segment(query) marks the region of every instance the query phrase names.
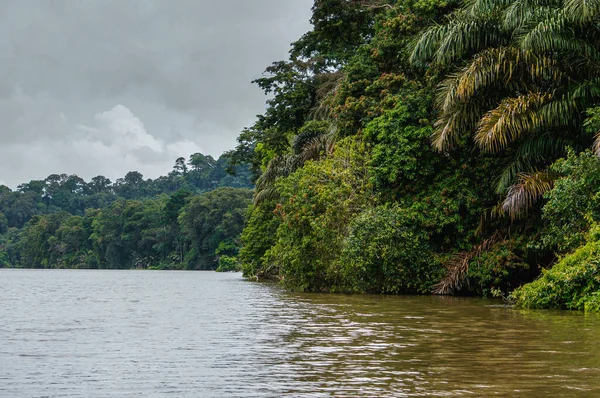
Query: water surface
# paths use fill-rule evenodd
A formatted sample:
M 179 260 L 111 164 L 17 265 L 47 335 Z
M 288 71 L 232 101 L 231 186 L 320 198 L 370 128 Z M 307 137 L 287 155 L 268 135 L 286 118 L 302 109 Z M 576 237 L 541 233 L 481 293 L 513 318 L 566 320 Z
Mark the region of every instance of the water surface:
M 436 297 L 399 297 L 296 294 L 283 291 L 278 286 L 244 281 L 240 275 L 203 272 L 0 270 L 0 397 L 275 397 L 284 395 L 308 397 L 351 396 L 508 396 L 541 397 L 600 396 L 600 317 L 567 312 L 517 311 L 493 301 Z

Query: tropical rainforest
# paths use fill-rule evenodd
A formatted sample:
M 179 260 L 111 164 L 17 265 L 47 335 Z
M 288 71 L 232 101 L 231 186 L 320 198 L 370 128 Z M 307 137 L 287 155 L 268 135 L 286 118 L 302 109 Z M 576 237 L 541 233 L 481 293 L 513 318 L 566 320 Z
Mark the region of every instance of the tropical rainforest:
M 268 95 L 267 110 L 239 135 L 237 147 L 227 154 L 233 164 L 250 164 L 257 185 L 243 234 L 238 259 L 247 277 L 276 279 L 288 288 L 299 291 L 392 294 L 419 293 L 490 295 L 503 297 L 520 307 L 600 310 L 600 136 L 600 0 L 315 0 L 312 12 L 312 29 L 293 43 L 289 59 L 272 63 L 255 83 Z
M 35 180 L 19 185 L 15 191 L 0 185 L 0 267 L 46 268 L 169 269 L 217 269 L 221 271 L 231 271 L 240 268 L 236 258 L 240 243 L 239 238 L 252 197 L 250 173 L 248 166 L 230 166 L 230 161 L 224 157 L 217 159 L 196 152 L 188 160 L 178 157 L 171 172 L 154 180 L 144 179 L 141 173 L 133 171 L 113 182 L 103 176 L 94 177 L 88 183 L 76 175 L 54 174 L 43 180 Z
M 276 280 L 295 291 L 391 294 L 421 293 L 501 296 L 520 307 L 600 311 L 600 20 L 600 0 L 314 0 L 311 30 L 293 42 L 288 59 L 272 63 L 255 82 L 267 96 L 266 111 L 239 134 L 237 147 L 217 160 L 198 154 L 177 160 L 173 172 L 150 182 L 134 171 L 113 183 L 100 176 L 87 183 L 76 176 L 56 175 L 19 186 L 14 192 L 4 186 L 0 190 L 0 264 L 27 267 L 114 268 L 241 269 L 247 278 Z M 238 169 L 237 175 L 227 175 L 226 170 Z

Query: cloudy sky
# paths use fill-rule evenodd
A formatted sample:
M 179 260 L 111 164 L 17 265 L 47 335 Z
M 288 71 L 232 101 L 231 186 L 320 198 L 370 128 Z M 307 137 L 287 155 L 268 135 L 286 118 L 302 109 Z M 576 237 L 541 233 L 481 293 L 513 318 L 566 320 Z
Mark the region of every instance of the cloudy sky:
M 265 97 L 258 87 L 250 83 L 273 61 L 287 58 L 289 44 L 309 29 L 311 0 L 3 0 L 0 6 L 0 182 L 12 187 L 32 179 L 42 179 L 53 173 L 77 174 L 86 179 L 102 174 L 113 180 L 134 169 L 151 178 L 167 173 L 177 157 L 199 152 L 216 156 L 235 146 L 235 138 L 243 127 L 252 123 L 255 115 L 263 112 Z

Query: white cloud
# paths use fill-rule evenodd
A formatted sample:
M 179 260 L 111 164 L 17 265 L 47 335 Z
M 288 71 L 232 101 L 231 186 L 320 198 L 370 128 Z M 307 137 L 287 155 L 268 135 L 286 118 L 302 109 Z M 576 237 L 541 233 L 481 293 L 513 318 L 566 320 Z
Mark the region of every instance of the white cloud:
M 165 0 L 42 1 L 3 0 L 0 14 L 0 121 L 0 179 L 11 187 L 55 173 L 77 174 L 86 179 L 101 174 L 114 180 L 131 170 L 138 170 L 148 177 L 163 175 L 170 170 L 175 158 L 197 152 L 217 156 L 236 145 L 236 136 L 265 109 L 265 95 L 252 83 L 271 62 L 287 58 L 290 44 L 309 29 L 311 0 L 177 0 L 177 7 Z
M 87 180 L 96 175 L 104 175 L 114 180 L 133 170 L 141 172 L 147 178 L 155 178 L 169 172 L 176 158 L 182 156 L 188 158 L 192 153 L 203 152 L 201 147 L 189 139 L 184 139 L 167 143 L 148 132 L 142 121 L 126 106 L 119 104 L 108 110 L 97 113 L 94 118 L 94 124 L 73 126 L 72 131 L 65 140 L 50 140 L 46 138 L 36 140 L 27 144 L 22 143 L 0 148 L 0 157 L 9 160 L 10 167 L 0 169 L 0 175 L 13 187 L 24 181 L 20 172 L 25 164 L 37 164 L 40 171 L 33 178 L 42 179 L 53 173 L 61 173 L 76 174 Z
M 123 155 L 126 155 L 138 149 L 148 149 L 157 153 L 163 153 L 165 149 L 164 143 L 147 132 L 143 122 L 133 114 L 131 110 L 120 104 L 107 111 L 97 113 L 95 116 L 96 125 L 92 127 L 83 125 L 78 126 L 79 131 L 79 135 L 87 135 L 82 142 L 86 144 L 89 140 L 102 143 L 109 148 Z

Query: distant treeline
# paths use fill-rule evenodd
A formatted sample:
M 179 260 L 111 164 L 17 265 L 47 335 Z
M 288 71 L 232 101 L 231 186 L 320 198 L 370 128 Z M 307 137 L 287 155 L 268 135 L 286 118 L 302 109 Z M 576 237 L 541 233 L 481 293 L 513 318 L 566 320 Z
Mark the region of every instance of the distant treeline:
M 104 176 L 93 177 L 89 183 L 75 175 L 50 175 L 44 180 L 36 180 L 19 185 L 15 191 L 0 185 L 0 267 L 57 268 L 138 268 L 215 269 L 221 263 L 226 269 L 238 266 L 233 258 L 237 254 L 239 235 L 244 224 L 244 217 L 252 196 L 250 174 L 246 166 L 238 166 L 230 169 L 227 157 L 217 159 L 196 153 L 186 162 L 184 158 L 177 159 L 171 172 L 154 180 L 145 178 L 135 170 L 112 182 Z

